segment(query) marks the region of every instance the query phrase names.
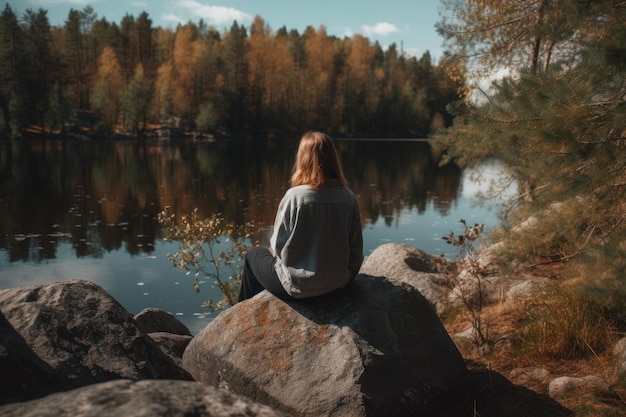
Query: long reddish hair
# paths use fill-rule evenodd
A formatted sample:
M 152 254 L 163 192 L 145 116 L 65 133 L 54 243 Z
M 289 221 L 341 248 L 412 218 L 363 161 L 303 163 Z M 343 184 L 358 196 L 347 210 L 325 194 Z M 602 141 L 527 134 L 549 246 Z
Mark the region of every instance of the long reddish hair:
M 336 149 L 330 137 L 324 133 L 309 131 L 303 135 L 300 141 L 291 182 L 291 186 L 308 185 L 314 188 L 324 187 L 329 179 L 337 179 L 343 186 L 347 185 Z

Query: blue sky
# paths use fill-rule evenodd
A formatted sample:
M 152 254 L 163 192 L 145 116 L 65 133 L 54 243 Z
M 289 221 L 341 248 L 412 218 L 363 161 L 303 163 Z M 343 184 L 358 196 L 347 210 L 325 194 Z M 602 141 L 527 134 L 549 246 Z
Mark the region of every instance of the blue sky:
M 372 42 L 377 41 L 385 50 L 392 42 L 408 53 L 419 57 L 428 49 L 435 60 L 442 55 L 441 39 L 436 33 L 434 26 L 438 19 L 439 0 L 376 0 L 319 0 L 302 2 L 291 0 L 106 0 L 9 0 L 8 3 L 16 14 L 21 15 L 27 8 L 48 10 L 48 16 L 52 25 L 62 25 L 72 7 L 79 10 L 91 4 L 98 16 L 119 24 L 126 13 L 137 17 L 143 10 L 148 13 L 153 22 L 153 26 L 174 27 L 179 23 L 198 22 L 201 18 L 210 25 L 220 30 L 226 29 L 236 20 L 248 27 L 255 15 L 260 15 L 274 31 L 286 25 L 287 29 L 297 29 L 301 34 L 308 25 L 318 29 L 323 24 L 329 34 L 341 37 L 359 33 L 365 36 Z

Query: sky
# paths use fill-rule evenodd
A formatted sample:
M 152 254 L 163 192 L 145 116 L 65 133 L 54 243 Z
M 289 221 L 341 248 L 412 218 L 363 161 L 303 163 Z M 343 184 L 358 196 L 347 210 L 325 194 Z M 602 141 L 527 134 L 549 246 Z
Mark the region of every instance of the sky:
M 62 26 L 71 8 L 81 10 L 87 5 L 91 5 L 99 17 L 119 24 L 126 14 L 138 17 L 141 12 L 147 12 L 153 23 L 153 27 L 176 27 L 179 23 L 196 22 L 201 20 L 221 31 L 229 28 L 235 20 L 248 28 L 256 15 L 261 16 L 274 32 L 284 26 L 289 30 L 296 29 L 302 34 L 308 25 L 317 29 L 323 25 L 329 35 L 351 37 L 356 34 L 365 35 L 373 44 L 376 40 L 384 50 L 393 43 L 407 53 L 419 57 L 428 50 L 435 61 L 442 56 L 442 40 L 436 32 L 434 26 L 439 19 L 438 9 L 440 5 L 439 0 L 325 0 L 305 1 L 283 0 L 58 0 L 9 0 L 8 4 L 19 17 L 26 9 L 47 10 L 50 23 L 54 26 Z

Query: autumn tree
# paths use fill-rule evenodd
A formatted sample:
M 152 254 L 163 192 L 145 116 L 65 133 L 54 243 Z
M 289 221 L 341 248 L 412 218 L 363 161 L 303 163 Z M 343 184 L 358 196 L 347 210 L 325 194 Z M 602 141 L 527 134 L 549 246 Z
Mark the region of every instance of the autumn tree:
M 153 84 L 145 77 L 142 64 L 138 64 L 133 77 L 126 86 L 121 98 L 121 103 L 124 125 L 132 134 L 142 136 L 148 121 L 153 95 Z
M 305 124 L 311 126 L 317 126 L 321 129 L 329 129 L 329 123 L 331 116 L 331 110 L 333 106 L 333 89 L 336 79 L 334 69 L 334 60 L 336 52 L 333 41 L 327 34 L 325 26 L 321 26 L 318 30 L 308 27 L 304 35 L 305 39 L 305 66 L 304 77 L 305 83 L 303 83 L 301 99 L 304 105 Z
M 454 2 L 454 20 L 444 17 L 439 26 L 441 33 L 455 43 L 450 50 L 449 62 L 458 70 L 460 62 L 466 66 L 471 93 L 453 109 L 458 115 L 452 128 L 437 138 L 455 160 L 464 164 L 475 165 L 489 158 L 497 158 L 505 164 L 510 180 L 518 184 L 519 193 L 507 208 L 505 228 L 532 217 L 524 228 L 510 229 L 506 236 L 516 241 L 514 259 L 526 265 L 575 259 L 606 263 L 598 275 L 623 277 L 626 230 L 625 224 L 626 164 L 625 138 L 626 101 L 626 9 L 621 1 L 603 0 L 592 2 L 542 0 L 537 2 L 512 2 L 478 1 Z M 508 74 L 488 84 L 485 77 L 490 66 L 507 70 Z
M 171 61 L 176 34 L 171 28 L 156 28 L 153 32 L 154 63 L 157 68 L 167 62 Z
M 221 36 L 218 31 L 213 28 L 200 28 L 200 34 L 198 48 L 198 58 L 195 81 L 195 88 L 198 93 L 198 108 L 196 112 L 195 123 L 196 129 L 205 132 L 217 129 L 219 124 L 217 105 L 220 99 L 218 82 L 220 81 L 220 58 L 219 60 Z
M 156 74 L 154 80 L 154 93 L 151 112 L 154 123 L 161 123 L 173 115 L 174 108 L 173 103 L 173 93 L 175 78 L 174 69 L 172 61 L 173 52 L 176 35 L 171 29 L 157 29 L 154 34 L 155 42 L 155 59 L 157 67 Z
M 174 116 L 174 107 L 173 100 L 175 79 L 173 66 L 171 62 L 164 62 L 158 69 L 156 79 L 154 85 L 154 91 L 153 108 L 152 113 L 155 118 L 155 122 L 162 123 L 167 121 Z
M 369 122 L 372 114 L 375 112 L 380 97 L 378 92 L 373 88 L 374 65 L 373 67 L 374 50 L 370 45 L 367 39 L 362 36 L 357 34 L 350 42 L 347 42 L 347 49 L 344 76 L 344 83 L 346 117 L 346 122 L 348 131 L 366 132 L 371 132 L 373 127 Z
M 114 50 L 110 47 L 106 47 L 103 51 L 100 57 L 94 92 L 92 96 L 92 107 L 97 116 L 102 123 L 104 128 L 108 130 L 117 124 L 121 110 L 120 99 L 121 92 L 124 85 L 124 79 L 121 68 Z
M 189 126 L 193 121 L 195 113 L 199 106 L 201 93 L 195 88 L 198 74 L 198 65 L 201 54 L 200 45 L 196 28 L 190 23 L 184 26 L 179 26 L 177 30 L 173 53 L 173 58 L 172 62 L 175 80 L 172 90 L 173 95 L 172 99 L 175 113 L 181 117 L 185 126 Z
M 293 62 L 289 53 L 287 39 L 274 36 L 270 27 L 257 15 L 252 25 L 248 39 L 248 47 L 246 53 L 246 60 L 248 64 L 248 72 L 250 107 L 252 124 L 265 130 L 280 128 L 286 111 L 286 96 L 289 77 L 293 67 Z

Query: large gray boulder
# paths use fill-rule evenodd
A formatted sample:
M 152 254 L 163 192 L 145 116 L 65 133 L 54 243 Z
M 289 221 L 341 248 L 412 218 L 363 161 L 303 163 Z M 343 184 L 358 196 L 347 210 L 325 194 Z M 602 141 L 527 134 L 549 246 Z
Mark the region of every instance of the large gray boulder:
M 385 278 L 360 274 L 347 288 L 325 296 L 310 299 L 282 301 L 265 291 L 221 313 L 191 341 L 183 356 L 183 367 L 198 381 L 225 388 L 296 416 L 407 416 L 444 415 L 441 411 L 451 404 L 457 404 L 468 374 L 463 359 L 428 301 L 414 288 L 405 284 L 395 285 Z
M 286 415 L 265 406 L 223 390 L 196 382 L 165 380 L 146 380 L 140 381 L 116 380 L 52 395 L 41 399 L 23 403 L 10 404 L 0 408 L 0 415 L 4 417 L 58 417 L 62 416 L 81 417 L 242 417 L 286 417 Z
M 135 324 L 133 316 L 99 286 L 88 281 L 70 280 L 46 285 L 11 289 L 0 291 L 0 310 L 34 353 L 51 368 L 56 390 L 82 386 L 114 379 L 124 378 L 136 380 L 145 379 L 191 379 L 188 373 L 178 366 L 143 332 Z
M 478 258 L 481 270 L 478 278 L 463 269 L 463 263 L 443 259 L 406 244 L 390 243 L 377 247 L 362 265 L 360 272 L 368 275 L 383 276 L 396 284 L 405 283 L 417 289 L 433 306 L 440 316 L 447 311 L 455 311 L 466 308 L 466 303 L 480 300 L 485 305 L 496 302 L 521 299 L 532 296 L 546 287 L 549 283 L 549 279 L 540 279 L 523 276 L 497 276 L 497 270 L 491 262 L 493 254 L 498 245 L 482 248 Z M 445 270 L 446 263 L 462 269 L 455 275 Z
M 454 284 L 445 273 L 440 272 L 440 265 L 437 261 L 437 257 L 409 245 L 396 243 L 389 243 L 377 247 L 365 260 L 359 273 L 375 276 L 384 276 L 395 284 L 405 283 L 419 290 L 422 295 L 432 304 L 438 314 L 442 314 L 447 306 L 447 298 Z
M 12 402 L 23 401 L 43 396 L 54 391 L 50 388 L 53 384 L 52 369 L 32 351 L 23 338 L 13 327 L 5 317 L 0 312 L 0 375 L 0 405 Z

